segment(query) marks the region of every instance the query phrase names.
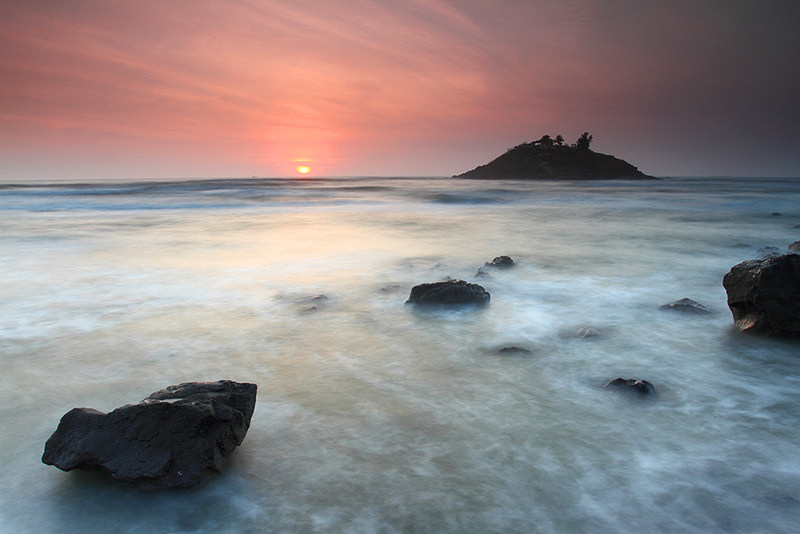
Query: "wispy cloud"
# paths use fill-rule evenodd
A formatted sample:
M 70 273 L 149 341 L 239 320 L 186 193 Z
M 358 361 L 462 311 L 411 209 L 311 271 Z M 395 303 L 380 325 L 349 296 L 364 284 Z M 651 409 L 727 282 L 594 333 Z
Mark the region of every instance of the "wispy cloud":
M 798 117 L 792 101 L 800 86 L 791 58 L 798 59 L 798 36 L 786 23 L 799 9 L 784 2 L 768 11 L 745 2 L 724 10 L 711 3 L 635 2 L 557 2 L 443 0 L 322 2 L 317 0 L 125 2 L 90 0 L 79 2 L 7 2 L 0 5 L 0 139 L 9 162 L 20 149 L 47 154 L 54 146 L 71 147 L 76 157 L 92 160 L 99 150 L 123 158 L 134 146 L 149 173 L 168 157 L 231 163 L 231 168 L 270 173 L 285 172 L 296 158 L 324 159 L 327 173 L 362 171 L 364 162 L 403 161 L 401 154 L 432 153 L 431 146 L 442 146 L 442 157 L 404 158 L 418 163 L 386 172 L 418 172 L 427 163 L 431 173 L 455 171 L 506 146 L 546 132 L 574 135 L 587 128 L 665 165 L 643 144 L 684 130 L 709 135 L 708 122 L 784 133 Z M 485 156 L 471 149 L 483 142 Z

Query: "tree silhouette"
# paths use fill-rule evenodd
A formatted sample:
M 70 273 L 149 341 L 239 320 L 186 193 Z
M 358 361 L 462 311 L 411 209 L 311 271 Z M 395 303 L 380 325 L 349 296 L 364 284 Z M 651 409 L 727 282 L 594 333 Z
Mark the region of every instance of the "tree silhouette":
M 560 147 L 563 145 L 564 141 L 564 137 L 560 134 L 558 134 L 555 139 L 555 144 Z
M 594 137 L 587 132 L 584 132 L 579 138 L 576 143 L 578 149 L 587 151 L 590 150 L 590 145 Z

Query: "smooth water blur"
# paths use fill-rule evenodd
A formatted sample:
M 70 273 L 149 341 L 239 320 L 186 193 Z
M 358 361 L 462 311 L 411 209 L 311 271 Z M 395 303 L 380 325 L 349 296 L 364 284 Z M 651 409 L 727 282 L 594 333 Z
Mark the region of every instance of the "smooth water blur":
M 681 179 L 633 182 L 481 182 L 444 179 L 363 178 L 319 180 L 245 180 L 0 186 L 0 462 L 0 532 L 625 532 L 794 532 L 800 519 L 800 346 L 797 342 L 747 337 L 734 332 L 721 279 L 734 264 L 800 239 L 800 181 L 787 179 Z M 78 405 L 109 411 L 173 383 L 219 379 L 256 382 L 260 390 L 250 432 L 220 474 L 191 490 L 143 491 L 96 473 L 65 473 L 40 463 L 43 446 L 65 412 Z M 403 305 L 412 285 L 447 277 L 479 282 L 493 295 L 486 309 L 445 312 L 418 311 Z M 617 376 L 650 380 L 658 397 L 643 402 L 600 389 Z M 709 316 L 688 316 L 658 310 L 659 306 L 687 296 L 715 310 Z M 517 267 L 476 279 L 476 270 L 497 255 L 512 255 Z M 587 339 L 575 335 L 584 326 L 601 334 Z M 498 354 L 498 349 L 514 346 L 531 353 Z

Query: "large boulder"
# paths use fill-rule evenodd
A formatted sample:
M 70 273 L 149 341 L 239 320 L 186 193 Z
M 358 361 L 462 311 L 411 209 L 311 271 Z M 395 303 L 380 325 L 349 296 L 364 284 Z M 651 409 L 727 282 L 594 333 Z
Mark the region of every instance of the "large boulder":
M 727 293 L 729 306 L 736 326 L 743 331 L 776 336 L 800 336 L 800 254 L 788 254 L 759 260 L 748 260 L 733 267 L 723 278 L 723 285 Z
M 490 301 L 490 295 L 482 286 L 461 280 L 449 280 L 445 281 L 420 284 L 412 288 L 406 303 L 427 306 L 485 305 Z
M 219 470 L 224 457 L 229 455 L 245 438 L 255 406 L 257 385 L 223 380 L 215 382 L 193 382 L 170 386 L 154 393 L 137 404 L 123 406 L 107 413 L 87 408 L 74 408 L 63 416 L 57 429 L 46 442 L 42 462 L 66 471 L 77 469 L 100 469 L 108 471 L 114 478 L 152 487 L 192 486 L 198 483 L 207 469 Z

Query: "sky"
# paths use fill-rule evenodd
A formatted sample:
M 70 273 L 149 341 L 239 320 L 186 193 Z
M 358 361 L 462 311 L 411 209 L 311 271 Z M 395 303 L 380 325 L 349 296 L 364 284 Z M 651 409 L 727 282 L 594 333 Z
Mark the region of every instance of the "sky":
M 483 0 L 169 0 L 28 0 L 0 2 L 0 180 L 85 180 L 213 177 L 298 176 L 298 167 L 307 167 L 311 176 L 451 176 L 487 162 L 517 144 L 560 133 L 571 143 L 586 130 L 593 135 L 592 149 L 621 157 L 648 174 L 660 176 L 800 176 L 800 0 L 609 0 L 605 1 Z

